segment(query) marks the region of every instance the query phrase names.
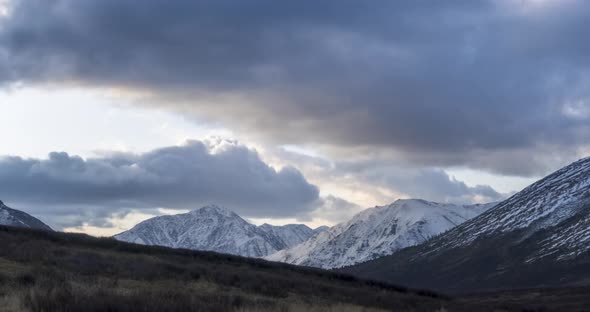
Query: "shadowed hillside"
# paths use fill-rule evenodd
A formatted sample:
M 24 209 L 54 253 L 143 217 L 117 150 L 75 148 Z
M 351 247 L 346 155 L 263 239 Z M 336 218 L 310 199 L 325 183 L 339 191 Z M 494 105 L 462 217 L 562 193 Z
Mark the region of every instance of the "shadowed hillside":
M 535 290 L 481 294 L 452 298 L 424 290 L 413 290 L 384 283 L 360 280 L 351 276 L 327 271 L 222 254 L 129 244 L 108 238 L 96 238 L 79 234 L 70 234 L 0 226 L 0 306 L 2 311 L 30 311 L 34 312 L 75 311 L 304 311 L 438 311 L 579 311 L 588 301 L 590 289 Z
M 9 311 L 261 311 L 325 311 L 375 311 L 384 310 L 407 311 L 434 311 L 449 304 L 450 300 L 427 291 L 413 291 L 380 283 L 361 281 L 348 276 L 321 270 L 299 268 L 294 266 L 207 252 L 200 252 L 136 245 L 105 238 L 95 238 L 78 234 L 69 234 L 5 227 L 0 227 L 0 306 Z
M 502 290 L 529 288 L 585 286 L 590 285 L 590 158 L 585 158 L 571 164 L 534 183 L 481 215 L 419 245 L 402 250 L 392 255 L 343 269 L 343 273 L 353 274 L 360 277 L 398 283 L 413 287 L 434 289 L 438 291 L 460 293 L 477 291 Z

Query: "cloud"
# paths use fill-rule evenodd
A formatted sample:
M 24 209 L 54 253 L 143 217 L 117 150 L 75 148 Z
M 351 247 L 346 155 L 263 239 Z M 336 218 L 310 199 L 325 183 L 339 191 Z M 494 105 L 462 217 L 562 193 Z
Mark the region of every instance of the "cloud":
M 62 152 L 50 152 L 48 159 L 25 159 L 18 157 L 0 157 L 0 197 L 8 203 L 15 202 L 22 203 L 23 207 L 33 206 L 34 212 L 49 216 L 60 226 L 77 226 L 85 222 L 93 226 L 109 226 L 108 218 L 116 214 L 123 215 L 131 209 L 155 212 L 156 208 L 195 209 L 210 203 L 226 206 L 244 217 L 284 218 L 307 214 L 314 210 L 321 201 L 318 188 L 308 182 L 298 170 L 292 167 L 287 167 L 277 170 L 263 162 L 255 151 L 236 143 L 216 144 L 214 148 L 200 141 L 189 141 L 184 145 L 158 149 L 142 154 L 115 154 L 98 158 L 85 159 Z
M 305 155 L 283 149 L 279 149 L 273 152 L 279 158 L 287 164 L 297 167 L 304 173 L 307 178 L 322 187 L 323 193 L 333 185 L 340 191 L 338 195 L 342 197 L 367 206 L 376 205 L 386 205 L 399 198 L 417 198 L 440 202 L 455 203 L 483 203 L 503 200 L 508 194 L 502 194 L 489 185 L 477 185 L 471 186 L 451 176 L 442 169 L 430 167 L 409 167 L 404 164 L 390 163 L 387 157 L 380 159 L 374 156 L 360 157 L 351 160 L 330 162 L 320 157 Z M 354 207 L 338 200 L 326 200 L 326 207 L 319 209 L 323 213 L 330 214 L 330 207 L 342 206 L 342 210 L 357 211 Z
M 423 166 L 465 166 L 510 175 L 538 175 L 567 162 L 555 154 L 578 156 L 576 152 L 587 145 L 590 128 L 590 44 L 584 38 L 590 37 L 590 28 L 585 26 L 590 16 L 590 7 L 583 1 L 448 1 L 434 3 L 419 1 L 298 1 L 287 4 L 269 0 L 247 1 L 170 1 L 165 4 L 154 0 L 129 1 L 107 0 L 13 0 L 9 15 L 0 22 L 0 78 L 7 82 L 44 83 L 66 82 L 96 87 L 117 87 L 153 93 L 151 104 L 222 122 L 235 129 L 281 144 L 313 143 L 338 147 L 392 150 L 405 161 Z M 530 154 L 535 154 L 538 161 L 528 162 Z M 517 165 L 506 165 L 508 158 Z
M 372 190 L 376 198 L 401 198 L 399 197 L 425 199 L 433 201 L 451 203 L 483 203 L 497 201 L 504 199 L 505 195 L 498 192 L 489 185 L 481 185 L 471 186 L 448 175 L 444 170 L 435 168 L 405 168 L 392 165 L 373 165 L 358 163 L 354 164 L 348 163 L 336 165 L 331 171 L 331 179 L 345 179 L 352 176 L 355 182 L 354 187 L 360 189 L 359 184 L 366 190 Z M 386 204 L 386 201 L 379 204 Z
M 313 211 L 306 216 L 312 219 L 316 218 L 334 223 L 335 224 L 347 221 L 359 212 L 364 209 L 358 205 L 332 195 L 329 195 L 322 198 L 321 203 L 318 208 Z
M 400 169 L 382 169 L 366 174 L 365 179 L 373 181 L 377 181 L 397 190 L 411 197 L 418 198 L 425 198 L 436 201 L 451 203 L 484 203 L 498 201 L 504 199 L 505 195 L 499 193 L 491 187 L 487 185 L 468 186 L 463 182 L 451 177 L 442 170 L 429 168 L 411 171 Z

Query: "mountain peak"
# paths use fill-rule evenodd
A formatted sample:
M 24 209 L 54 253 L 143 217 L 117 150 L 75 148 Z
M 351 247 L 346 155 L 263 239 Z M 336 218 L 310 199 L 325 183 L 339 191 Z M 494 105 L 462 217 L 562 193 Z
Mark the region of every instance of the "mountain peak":
M 227 217 L 235 217 L 239 216 L 232 211 L 226 208 L 214 204 L 210 204 L 197 209 L 196 209 L 190 212 L 193 214 L 214 214 L 221 215 Z
M 385 206 L 386 207 L 396 206 L 407 205 L 411 205 L 413 206 L 418 205 L 426 207 L 436 207 L 445 205 L 446 204 L 434 202 L 422 199 L 412 198 L 408 198 L 410 199 L 399 199 L 394 202 L 390 204 Z
M 396 200 L 391 204 L 399 203 L 412 202 L 428 203 L 429 201 L 423 199 L 415 198 L 401 198 Z
M 238 255 L 252 257 L 261 257 L 292 246 L 301 243 L 313 235 L 313 231 L 304 225 L 297 225 L 279 226 L 265 225 L 258 227 L 248 222 L 235 213 L 225 208 L 215 205 L 208 205 L 185 214 L 155 217 L 144 221 L 129 230 L 114 236 L 118 240 L 147 245 L 154 245 L 197 250 L 205 250 Z
M 402 248 L 418 244 L 465 221 L 474 217 L 493 205 L 484 205 L 475 209 L 466 205 L 440 204 L 419 199 L 400 199 L 389 205 L 367 209 L 357 214 L 350 220 L 328 229 L 314 236 L 307 241 L 291 248 L 266 257 L 268 260 L 285 262 L 293 264 L 326 268 L 335 268 L 349 265 L 373 259 L 382 256 L 391 254 Z

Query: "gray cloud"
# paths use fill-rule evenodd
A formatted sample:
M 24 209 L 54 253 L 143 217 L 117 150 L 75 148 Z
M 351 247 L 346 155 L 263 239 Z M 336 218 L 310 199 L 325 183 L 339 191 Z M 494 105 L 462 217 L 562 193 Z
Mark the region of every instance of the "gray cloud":
M 374 171 L 365 173 L 365 178 L 377 183 L 381 183 L 410 196 L 416 198 L 426 198 L 435 201 L 453 203 L 481 203 L 498 201 L 506 197 L 499 193 L 491 187 L 487 185 L 468 186 L 463 182 L 450 177 L 447 173 L 442 170 L 436 169 L 423 169 L 411 171 L 401 169 L 387 168 L 380 168 L 379 171 Z
M 404 168 L 392 165 L 380 165 L 357 163 L 353 164 L 349 163 L 339 163 L 331 171 L 331 175 L 333 179 L 346 176 L 353 176 L 361 183 L 371 185 L 375 188 L 382 188 L 387 189 L 408 197 L 424 199 L 440 202 L 457 203 L 482 203 L 496 201 L 505 198 L 505 194 L 501 194 L 488 185 L 467 186 L 464 182 L 451 177 L 443 170 L 435 168 Z
M 308 218 L 318 218 L 329 221 L 335 223 L 339 223 L 347 221 L 352 217 L 359 212 L 364 209 L 358 205 L 337 197 L 329 195 L 324 198 L 322 198 L 321 203 L 316 210 L 308 214 Z
M 192 141 L 183 146 L 163 148 L 139 155 L 119 154 L 99 158 L 85 159 L 63 153 L 52 152 L 47 159 L 25 159 L 18 157 L 0 157 L 0 197 L 8 203 L 22 203 L 23 207 L 31 206 L 34 212 L 44 215 L 52 215 L 59 226 L 80 225 L 83 221 L 98 226 L 108 225 L 108 217 L 127 212 L 131 209 L 143 209 L 149 212 L 158 207 L 177 209 L 194 209 L 209 203 L 223 205 L 246 217 L 294 217 L 310 213 L 321 203 L 318 188 L 308 182 L 299 171 L 291 167 L 286 167 L 278 171 L 264 163 L 255 151 L 239 145 L 226 145 L 218 148 L 213 154 L 203 142 Z
M 442 169 L 429 167 L 409 167 L 404 164 L 390 163 L 387 158 L 381 160 L 374 156 L 363 159 L 330 162 L 320 157 L 304 155 L 282 149 L 275 151 L 279 158 L 300 169 L 306 177 L 321 184 L 335 184 L 356 192 L 368 192 L 382 204 L 387 204 L 398 198 L 394 194 L 440 202 L 457 203 L 482 203 L 502 200 L 510 194 L 501 194 L 489 185 L 468 186 L 465 182 L 457 180 Z M 342 206 L 342 213 L 334 218 L 348 215 L 358 209 L 338 199 L 332 200 L 327 199 L 325 206 L 317 210 L 330 214 L 330 207 Z
M 590 28 L 585 27 L 590 15 L 590 7 L 583 1 L 546 2 L 510 1 L 299 1 L 287 3 L 274 1 L 180 1 L 58 0 L 13 0 L 12 15 L 0 23 L 0 75 L 5 81 L 46 82 L 66 81 L 96 86 L 122 86 L 157 92 L 155 103 L 202 117 L 213 118 L 233 127 L 281 143 L 311 143 L 395 150 L 406 161 L 425 166 L 446 166 L 463 165 L 505 174 L 532 175 L 543 173 L 572 159 L 555 159 L 555 153 L 574 155 L 588 141 L 590 130 L 590 44 L 584 39 L 590 37 Z M 531 154 L 537 154 L 538 161 L 527 162 Z M 516 165 L 506 165 L 507 157 Z

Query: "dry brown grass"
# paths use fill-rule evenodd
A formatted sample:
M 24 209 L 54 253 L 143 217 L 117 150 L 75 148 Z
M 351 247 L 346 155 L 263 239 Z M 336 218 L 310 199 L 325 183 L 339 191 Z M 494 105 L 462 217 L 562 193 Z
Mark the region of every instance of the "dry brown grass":
M 115 312 L 176 311 L 275 311 L 285 312 L 352 311 L 434 311 L 448 303 L 448 299 L 426 291 L 418 292 L 401 287 L 361 280 L 342 274 L 220 254 L 133 245 L 106 239 L 98 239 L 81 235 L 43 232 L 0 227 L 0 278 L 0 310 L 40 312 L 109 311 Z

